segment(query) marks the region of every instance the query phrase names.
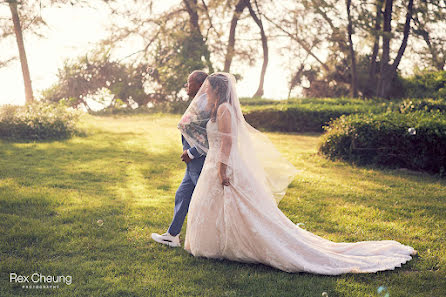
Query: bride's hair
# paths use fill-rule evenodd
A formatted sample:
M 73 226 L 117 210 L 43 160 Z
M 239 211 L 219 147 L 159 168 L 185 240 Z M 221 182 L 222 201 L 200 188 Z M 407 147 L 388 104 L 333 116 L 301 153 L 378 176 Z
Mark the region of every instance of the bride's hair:
M 218 74 L 212 74 L 208 76 L 208 80 L 210 85 L 213 89 L 217 97 L 217 99 L 211 111 L 211 118 L 214 123 L 216 120 L 216 116 L 218 108 L 222 103 L 228 102 L 229 98 L 227 98 L 228 90 L 228 80 L 226 76 L 222 74 L 216 73 Z

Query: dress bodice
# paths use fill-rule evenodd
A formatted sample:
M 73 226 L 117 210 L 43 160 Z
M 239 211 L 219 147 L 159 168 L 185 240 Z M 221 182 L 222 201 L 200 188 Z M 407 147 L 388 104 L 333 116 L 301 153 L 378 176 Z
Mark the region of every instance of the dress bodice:
M 217 161 L 217 155 L 221 145 L 221 137 L 218 132 L 218 125 L 217 121 L 213 122 L 212 120 L 209 120 L 206 125 L 206 129 L 209 147 L 209 149 L 206 157 L 209 161 L 210 162 L 215 161 L 213 162 Z
M 209 146 L 209 150 L 214 149 L 214 150 L 220 146 L 220 139 L 218 131 L 218 126 L 217 121 L 213 122 L 214 121 L 210 120 L 207 122 L 206 129 L 208 140 Z
M 238 148 L 237 129 L 233 119 L 233 112 L 232 107 L 228 106 L 227 110 L 222 112 L 229 112 L 231 115 L 230 122 L 231 127 L 229 133 L 224 133 L 219 130 L 219 120 L 217 119 L 214 121 L 211 119 L 207 122 L 206 127 L 207 138 L 209 146 L 206 158 L 210 160 L 227 163 L 229 165 L 230 165 L 237 160 L 239 160 L 238 155 L 239 151 Z M 223 141 L 222 144 L 222 138 L 229 138 L 229 143 Z M 223 145 L 230 145 L 225 148 L 222 148 Z M 228 105 L 228 103 L 222 103 Z
M 218 131 L 218 120 L 213 121 L 211 118 L 207 123 L 206 126 L 206 130 L 209 146 L 209 150 L 213 149 L 214 150 L 218 148 L 220 148 L 220 144 L 221 138 L 222 133 Z M 234 143 L 235 139 L 236 141 L 237 135 L 237 130 L 235 126 L 234 125 L 234 121 L 232 121 L 231 124 L 231 135 L 230 135 Z M 223 104 L 227 105 L 227 110 L 231 115 L 231 119 L 233 115 L 233 111 L 231 106 L 227 103 L 223 103 Z

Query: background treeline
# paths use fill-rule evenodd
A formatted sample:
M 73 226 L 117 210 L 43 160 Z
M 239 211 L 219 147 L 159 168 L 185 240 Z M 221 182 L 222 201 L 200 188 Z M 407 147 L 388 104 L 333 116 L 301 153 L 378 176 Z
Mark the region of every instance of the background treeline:
M 300 1 L 244 0 L 181 0 L 166 2 L 144 0 L 75 1 L 54 0 L 41 2 L 8 0 L 1 3 L 11 7 L 11 19 L 0 19 L 0 33 L 3 38 L 13 38 L 14 33 L 23 44 L 22 34 L 41 34 L 39 29 L 47 25 L 39 12 L 47 7 L 68 5 L 85 6 L 108 11 L 110 15 L 110 36 L 98 43 L 96 49 L 87 49 L 84 56 L 67 61 L 59 71 L 58 82 L 40 95 L 47 101 L 69 100 L 72 106 L 91 109 L 88 103 L 96 99 L 106 106 L 125 106 L 134 108 L 187 99 L 182 89 L 189 73 L 198 68 L 209 72 L 228 71 L 241 78 L 246 67 L 262 63 L 258 76 L 258 86 L 252 97 L 262 97 L 270 56 L 279 54 L 287 57 L 287 63 L 283 67 L 288 79 L 290 97 L 335 97 L 346 96 L 370 98 L 444 97 L 446 49 L 446 2 L 434 0 L 382 0 L 364 1 L 304 0 Z M 23 46 L 19 47 L 28 101 L 34 100 Z M 127 56 L 117 56 L 115 51 L 129 45 L 139 44 L 140 48 L 130 49 Z M 0 67 L 15 57 L 5 57 Z

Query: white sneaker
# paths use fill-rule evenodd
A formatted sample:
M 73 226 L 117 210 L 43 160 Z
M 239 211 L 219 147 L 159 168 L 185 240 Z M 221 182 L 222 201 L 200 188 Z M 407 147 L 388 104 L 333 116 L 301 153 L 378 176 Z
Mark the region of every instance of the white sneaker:
M 181 246 L 179 238 L 179 234 L 175 236 L 170 235 L 167 231 L 166 233 L 165 233 L 161 235 L 156 233 L 152 233 L 151 235 L 152 239 L 159 243 L 170 246 L 171 247 L 179 247 Z

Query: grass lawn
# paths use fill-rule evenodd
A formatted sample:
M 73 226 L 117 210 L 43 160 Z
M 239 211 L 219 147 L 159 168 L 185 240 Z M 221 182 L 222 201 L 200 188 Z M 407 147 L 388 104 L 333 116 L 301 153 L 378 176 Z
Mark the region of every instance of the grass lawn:
M 94 117 L 85 115 L 81 124 L 88 135 L 64 141 L 25 143 L 0 141 L 0 296 L 282 296 L 321 296 L 324 291 L 330 296 L 379 296 L 377 289 L 383 285 L 391 296 L 444 296 L 446 289 L 445 271 L 446 257 L 446 181 L 426 174 L 400 170 L 380 170 L 372 168 L 356 168 L 341 162 L 331 162 L 316 154 L 319 134 L 294 134 L 268 133 L 271 139 L 296 167 L 303 170 L 295 179 L 279 207 L 295 223 L 301 222 L 307 230 L 334 241 L 355 241 L 392 239 L 414 247 L 420 255 L 396 270 L 367 274 L 350 274 L 339 276 L 326 276 L 303 273 L 290 274 L 266 266 L 195 258 L 181 248 L 173 249 L 157 244 L 149 238 L 152 232 L 165 233 L 172 217 L 175 192 L 183 176 L 185 167 L 179 157 L 181 152 L 180 135 L 176 127 L 179 115 L 142 115 L 111 117 Z M 58 289 L 28 289 L 9 281 L 10 273 L 27 276 L 36 273 L 55 276 L 72 276 L 72 285 L 61 284 Z M 184 241 L 186 223 L 180 237 Z

